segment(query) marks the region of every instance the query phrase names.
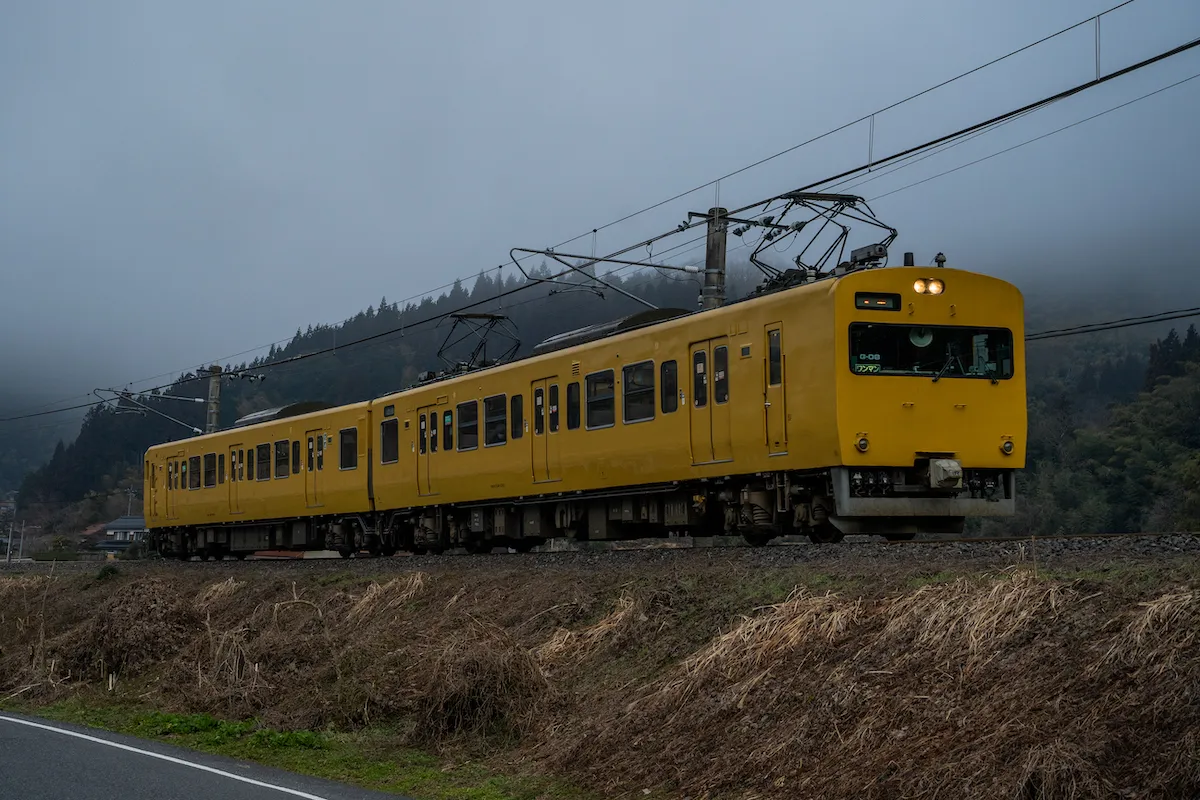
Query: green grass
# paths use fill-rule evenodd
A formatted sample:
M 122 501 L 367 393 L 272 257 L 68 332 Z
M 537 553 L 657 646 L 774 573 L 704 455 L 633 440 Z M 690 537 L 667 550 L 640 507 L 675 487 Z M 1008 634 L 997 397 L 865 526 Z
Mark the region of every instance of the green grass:
M 34 714 L 45 718 L 90 726 L 256 763 L 380 791 L 400 793 L 421 800 L 586 800 L 593 796 L 548 778 L 501 775 L 475 763 L 444 763 L 434 755 L 402 745 L 395 730 L 378 729 L 355 732 L 281 731 L 262 727 L 254 721 L 225 721 L 206 714 L 173 714 L 119 705 L 96 705 L 73 700 L 42 707 L 10 706 L 11 710 Z

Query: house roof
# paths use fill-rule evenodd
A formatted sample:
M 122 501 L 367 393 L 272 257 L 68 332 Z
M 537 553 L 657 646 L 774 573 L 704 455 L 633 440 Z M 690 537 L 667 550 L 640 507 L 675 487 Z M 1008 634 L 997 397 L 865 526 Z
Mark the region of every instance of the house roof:
M 141 531 L 147 529 L 144 517 L 127 516 L 123 516 L 104 526 L 104 530 L 111 532 L 114 531 Z

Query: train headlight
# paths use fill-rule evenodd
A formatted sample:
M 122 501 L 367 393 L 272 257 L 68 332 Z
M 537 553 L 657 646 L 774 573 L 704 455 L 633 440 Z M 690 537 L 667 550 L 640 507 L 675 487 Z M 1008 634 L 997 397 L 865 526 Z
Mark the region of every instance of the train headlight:
M 928 282 L 927 288 L 927 292 L 932 295 L 940 295 L 944 290 L 944 284 L 941 280 L 933 279 Z
M 1001 445 L 1001 451 L 1006 455 L 1010 455 L 1014 452 L 1015 448 L 1014 443 L 1010 440 L 1005 440 Z
M 857 440 L 856 445 L 857 449 L 861 452 L 866 452 L 869 448 L 869 442 L 866 437 L 862 437 Z
M 923 279 L 917 279 L 913 285 L 914 291 L 919 294 L 924 294 L 927 290 L 927 282 Z

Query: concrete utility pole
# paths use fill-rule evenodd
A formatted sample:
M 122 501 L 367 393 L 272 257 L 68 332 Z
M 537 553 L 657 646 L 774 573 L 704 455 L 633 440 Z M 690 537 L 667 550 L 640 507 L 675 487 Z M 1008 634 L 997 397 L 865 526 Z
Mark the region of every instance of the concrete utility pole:
M 207 409 L 206 434 L 215 433 L 219 427 L 220 397 L 221 379 L 222 369 L 219 365 L 210 366 L 209 388 Z
M 10 521 L 9 531 L 7 541 L 6 563 L 11 563 L 12 553 L 12 542 L 14 527 L 14 523 Z
M 705 271 L 702 293 L 702 309 L 711 309 L 721 307 L 725 301 L 726 251 L 727 209 L 719 207 L 709 208 L 708 217 Z
M 23 545 L 25 525 L 24 519 L 22 522 L 20 539 L 19 543 L 18 554 L 18 561 L 23 557 Z M 10 534 L 10 542 L 11 540 L 11 532 Z

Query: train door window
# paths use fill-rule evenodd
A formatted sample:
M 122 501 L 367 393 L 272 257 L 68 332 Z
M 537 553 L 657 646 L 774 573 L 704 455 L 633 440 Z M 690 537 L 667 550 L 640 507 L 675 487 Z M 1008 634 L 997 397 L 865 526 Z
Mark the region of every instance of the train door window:
M 437 412 L 430 412 L 429 417 L 429 448 L 431 453 L 438 451 L 438 416 Z
M 678 409 L 678 385 L 677 362 L 672 360 L 662 363 L 660 370 L 661 409 L 663 414 L 672 413 Z
M 322 433 L 317 436 L 316 443 L 316 467 L 318 471 L 323 471 L 324 453 L 325 435 Z
M 262 481 L 269 480 L 271 475 L 271 444 L 261 444 L 256 447 L 256 480 Z
M 307 442 L 308 449 L 307 460 L 307 470 L 310 472 L 314 471 L 315 447 L 314 437 L 308 437 Z
M 427 454 L 427 415 L 422 413 L 419 418 L 419 443 L 418 445 L 420 454 Z
M 204 488 L 211 488 L 217 486 L 217 471 L 216 454 L 211 453 L 203 455 L 203 482 Z
M 559 428 L 559 386 L 555 384 L 549 387 L 548 409 L 549 413 L 549 428 L 550 432 L 557 432 Z
M 724 346 L 713 348 L 713 370 L 714 402 L 720 405 L 729 401 L 728 359 L 728 348 Z
M 693 401 L 696 408 L 707 406 L 707 355 L 705 351 L 696 351 L 693 356 L 694 372 Z
M 201 488 L 201 474 L 200 470 L 201 464 L 201 460 L 200 456 L 194 456 L 189 458 L 188 463 L 188 486 L 189 490 Z
M 387 464 L 399 462 L 399 419 L 393 418 L 381 422 L 381 463 Z
M 287 478 L 290 473 L 289 464 L 290 444 L 289 440 L 281 440 L 274 443 L 275 462 L 274 477 L 277 479 Z
M 237 482 L 237 468 L 238 462 L 236 450 L 231 450 L 229 460 L 229 478 L 230 482 Z
M 485 447 L 505 444 L 507 440 L 507 397 L 503 395 L 495 395 L 484 398 L 484 441 Z
M 348 470 L 356 469 L 358 456 L 357 439 L 358 428 L 350 428 L 339 431 L 339 469 Z
M 223 485 L 225 482 L 225 454 L 219 454 L 218 457 L 217 474 L 218 484 Z
M 586 376 L 586 428 L 591 429 L 609 427 L 614 424 L 615 414 L 614 370 L 607 370 Z
M 514 440 L 522 438 L 523 434 L 523 395 L 517 394 L 512 396 L 510 401 L 511 431 L 511 438 Z
M 537 388 L 534 393 L 534 429 L 535 435 L 540 435 L 544 433 L 545 420 L 544 395 L 544 390 L 541 388 Z
M 623 367 L 623 422 L 628 423 L 651 420 L 655 417 L 654 381 L 655 373 L 653 361 L 646 361 Z
M 782 384 L 782 365 L 781 332 L 778 328 L 768 332 L 768 384 L 774 387 Z
M 292 440 L 291 444 L 292 454 L 292 474 L 298 474 L 301 470 L 301 442 L 298 440 Z
M 461 403 L 457 406 L 458 414 L 458 450 L 463 451 L 476 449 L 478 445 L 478 401 L 470 401 L 465 403 Z
M 168 461 L 166 465 L 166 488 L 169 492 L 174 488 L 172 484 L 173 480 L 173 462 Z
M 567 384 L 567 426 L 568 430 L 573 430 L 579 428 L 581 419 L 580 408 L 580 385 L 578 381 Z
M 449 451 L 453 449 L 454 441 L 453 429 L 454 427 L 454 418 L 453 411 L 448 410 L 443 413 L 443 451 Z
M 238 450 L 238 480 L 241 481 L 245 479 L 245 450 Z

